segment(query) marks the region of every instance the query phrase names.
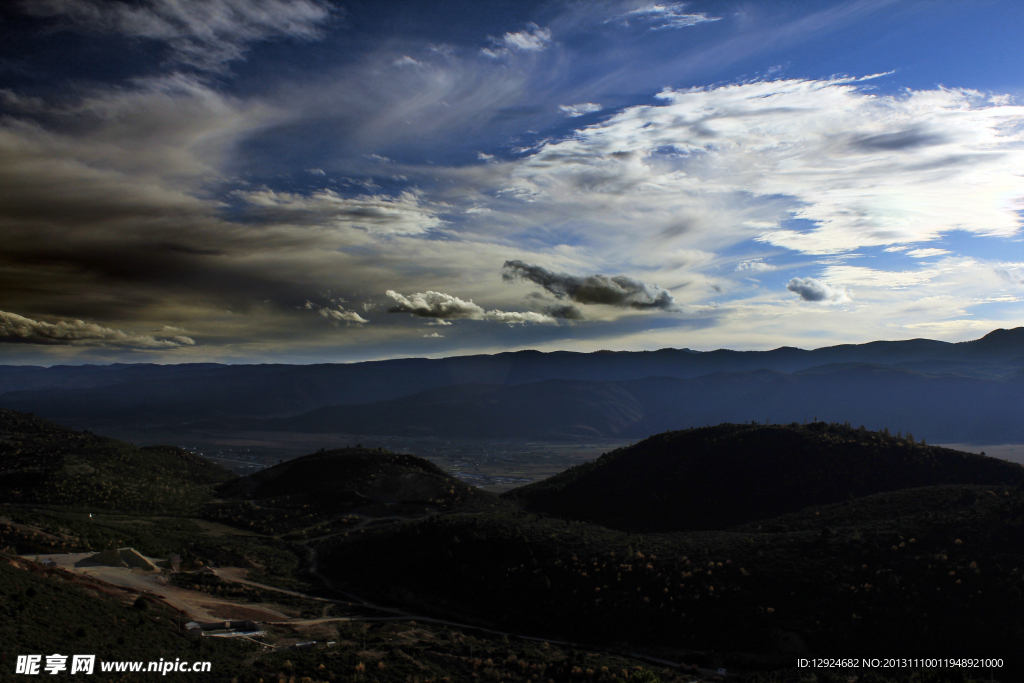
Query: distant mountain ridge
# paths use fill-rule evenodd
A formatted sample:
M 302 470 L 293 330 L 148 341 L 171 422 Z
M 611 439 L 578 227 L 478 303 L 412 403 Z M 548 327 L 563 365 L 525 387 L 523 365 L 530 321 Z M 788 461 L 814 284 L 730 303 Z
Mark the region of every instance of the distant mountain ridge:
M 729 421 L 770 420 L 784 423 L 817 417 L 876 427 L 917 430 L 932 440 L 989 442 L 1024 439 L 1024 381 L 1024 328 L 994 331 L 972 342 L 952 343 L 922 339 L 833 346 L 809 351 L 788 347 L 765 351 L 664 349 L 650 352 L 518 352 L 437 359 L 415 358 L 347 364 L 296 365 L 220 365 L 216 364 L 23 367 L 0 366 L 0 405 L 59 420 L 118 421 L 141 425 L 203 425 L 381 434 L 419 434 L 577 438 L 583 436 L 641 436 L 665 430 Z
M 194 427 L 236 430 L 400 435 L 414 437 L 535 438 L 561 440 L 588 438 L 641 438 L 664 431 L 728 422 L 788 423 L 818 420 L 913 432 L 928 440 L 952 443 L 999 443 L 1024 442 L 1024 381 L 980 378 L 955 374 L 928 374 L 896 366 L 838 363 L 787 374 L 769 370 L 713 374 L 687 379 L 660 377 L 610 382 L 554 380 L 512 386 L 471 384 L 439 388 L 392 400 L 356 405 L 325 407 L 287 418 L 215 418 L 192 423 Z

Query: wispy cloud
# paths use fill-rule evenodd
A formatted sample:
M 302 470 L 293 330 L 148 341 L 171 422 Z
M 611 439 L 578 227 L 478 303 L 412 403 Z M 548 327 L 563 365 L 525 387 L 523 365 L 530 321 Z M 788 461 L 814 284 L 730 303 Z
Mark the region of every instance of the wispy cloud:
M 186 3 L 173 0 L 143 0 L 139 3 L 120 0 L 24 0 L 22 9 L 32 16 L 57 18 L 64 29 L 117 34 L 163 42 L 170 47 L 175 61 L 203 69 L 220 69 L 228 62 L 242 58 L 251 43 L 281 37 L 313 40 L 321 38 L 323 26 L 339 10 L 326 0 L 210 0 Z
M 552 40 L 552 33 L 550 29 L 541 27 L 536 24 L 530 23 L 526 30 L 518 32 L 509 32 L 498 38 L 492 38 L 493 47 L 481 49 L 481 53 L 489 57 L 496 58 L 508 55 L 515 52 L 540 52 L 548 48 Z
M 442 221 L 433 210 L 422 205 L 420 195 L 410 191 L 403 192 L 396 196 L 376 195 L 360 195 L 352 197 L 344 197 L 330 189 L 322 189 L 307 195 L 275 191 L 265 188 L 253 191 L 237 191 L 233 194 L 247 203 L 255 216 L 271 221 L 355 228 L 381 234 L 419 234 L 442 225 Z
M 622 14 L 620 18 L 629 21 L 637 21 L 649 26 L 650 30 L 678 29 L 694 26 L 701 23 L 717 21 L 722 17 L 713 17 L 703 13 L 689 13 L 685 11 L 686 3 L 668 3 L 664 4 L 650 4 Z
M 317 304 L 311 301 L 307 301 L 303 307 L 306 310 L 314 311 L 322 317 L 335 323 L 354 324 L 365 324 L 369 322 L 355 311 L 346 309 L 342 306 L 336 304 L 332 305 L 323 305 Z
M 581 104 L 567 105 L 559 105 L 559 110 L 569 117 L 572 118 L 583 116 L 587 114 L 599 111 L 603 108 L 600 104 L 592 103 L 579 103 Z
M 775 266 L 765 263 L 761 258 L 742 261 L 736 267 L 736 271 L 741 272 L 759 273 L 764 272 L 768 272 L 776 270 Z
M 915 258 L 925 258 L 950 254 L 951 252 L 947 250 L 938 248 L 920 248 L 911 250 L 905 252 L 907 256 Z

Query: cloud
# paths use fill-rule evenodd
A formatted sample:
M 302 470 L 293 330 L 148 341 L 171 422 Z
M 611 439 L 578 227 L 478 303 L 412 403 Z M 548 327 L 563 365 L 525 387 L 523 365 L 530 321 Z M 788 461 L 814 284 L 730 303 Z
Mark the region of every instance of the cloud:
M 509 55 L 514 52 L 539 52 L 544 50 L 551 44 L 552 34 L 550 30 L 531 23 L 525 31 L 505 33 L 502 37 L 491 39 L 495 47 L 482 49 L 481 53 L 489 57 L 496 58 Z
M 424 67 L 423 63 L 407 55 L 405 55 L 392 61 L 392 65 L 398 67 Z
M 710 17 L 703 13 L 687 13 L 683 11 L 687 3 L 669 3 L 667 4 L 652 4 L 623 14 L 619 17 L 627 21 L 634 20 L 648 23 L 651 30 L 675 29 L 689 27 L 702 23 L 717 21 L 721 19 L 720 17 Z
M 181 2 L 177 0 L 143 0 L 136 2 L 121 0 L 25 0 L 20 7 L 30 16 L 56 18 L 63 29 L 115 34 L 164 42 L 170 47 L 174 61 L 207 70 L 219 70 L 228 62 L 242 58 L 251 43 L 282 37 L 304 40 L 315 40 L 322 37 L 324 26 L 338 10 L 326 0 L 206 0 L 202 2 Z
M 920 248 L 906 251 L 906 255 L 915 258 L 925 258 L 949 254 L 952 253 L 947 250 L 936 248 Z
M 766 263 L 764 263 L 762 259 L 758 258 L 756 259 L 746 260 L 737 265 L 735 270 L 739 272 L 750 272 L 754 273 L 767 272 L 776 270 L 776 267 Z
M 587 240 L 605 239 L 603 246 L 616 253 L 655 249 L 655 240 L 714 251 L 750 239 L 808 254 L 837 254 L 865 247 L 933 242 L 954 229 L 984 236 L 1010 237 L 1020 230 L 1024 196 L 1024 107 L 992 104 L 988 97 L 970 90 L 936 89 L 881 95 L 859 79 L 779 80 L 661 92 L 662 104 L 629 107 L 601 122 L 581 128 L 565 138 L 543 142 L 515 163 L 499 196 L 530 203 L 538 223 L 587 224 Z M 567 243 L 583 237 L 583 231 L 566 235 Z
M 327 306 L 322 306 L 307 300 L 303 308 L 307 310 L 315 311 L 321 316 L 336 323 L 355 324 L 365 324 L 370 321 L 365 319 L 355 311 L 346 309 L 339 305 L 335 307 Z
M 555 318 L 575 321 L 585 320 L 585 316 L 581 309 L 571 304 L 554 304 L 543 307 L 543 312 Z
M 406 296 L 389 289 L 385 294 L 397 303 L 387 310 L 391 313 L 409 313 L 415 316 L 443 320 L 461 319 L 482 320 L 492 320 L 512 324 L 535 323 L 551 324 L 556 322 L 553 316 L 532 312 L 514 312 L 495 310 L 486 311 L 471 300 L 466 301 L 449 294 L 433 291 L 413 294 Z
M 787 290 L 798 294 L 802 300 L 810 302 L 847 303 L 851 300 L 849 292 L 846 288 L 834 288 L 822 281 L 809 277 L 807 278 L 792 278 L 787 284 Z
M 440 226 L 443 222 L 434 211 L 422 205 L 420 195 L 410 191 L 403 192 L 396 196 L 378 195 L 361 195 L 353 197 L 344 197 L 330 189 L 322 189 L 307 195 L 275 191 L 266 188 L 256 191 L 235 191 L 234 196 L 245 201 L 252 210 L 254 215 L 268 221 L 355 228 L 377 234 L 399 234 L 410 235 L 421 234 Z
M 87 346 L 106 346 L 140 348 L 171 348 L 196 345 L 191 337 L 176 335 L 170 338 L 157 338 L 150 335 L 132 334 L 81 320 L 62 320 L 55 323 L 34 320 L 17 314 L 0 311 L 0 343 L 16 343 Z
M 503 263 L 502 278 L 506 281 L 525 279 L 539 285 L 558 298 L 568 298 L 581 304 L 599 304 L 643 310 L 654 309 L 673 311 L 678 310 L 678 306 L 670 293 L 656 285 L 651 285 L 624 275 L 612 277 L 598 274 L 586 276 L 576 276 L 565 273 L 556 273 L 539 266 L 527 264 L 519 260 L 510 260 Z
M 559 105 L 558 109 L 569 117 L 572 118 L 578 117 L 599 111 L 603 108 L 600 104 L 592 103 L 579 103 L 581 104 L 567 105 Z
M 428 334 L 423 335 L 424 338 L 442 338 L 445 336 L 435 332 L 434 333 Z

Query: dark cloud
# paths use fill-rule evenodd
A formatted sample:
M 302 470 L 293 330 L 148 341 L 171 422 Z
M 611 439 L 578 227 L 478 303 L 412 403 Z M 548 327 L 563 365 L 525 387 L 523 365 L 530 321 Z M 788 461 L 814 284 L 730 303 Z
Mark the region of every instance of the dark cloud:
M 844 288 L 834 288 L 826 283 L 816 279 L 809 278 L 792 278 L 787 284 L 787 289 L 799 295 L 804 301 L 813 302 L 831 302 L 835 303 L 846 302 L 850 300 L 849 292 Z
M 579 308 L 571 304 L 554 304 L 543 308 L 543 312 L 555 318 L 569 320 L 584 320 L 585 316 Z
M 525 279 L 539 285 L 558 298 L 567 298 L 580 304 L 599 304 L 644 310 L 655 309 L 670 311 L 678 310 L 678 306 L 671 294 L 659 286 L 646 283 L 624 275 L 613 276 L 599 275 L 578 276 L 565 273 L 557 273 L 535 265 L 531 265 L 519 260 L 510 260 L 503 263 L 502 278 L 506 281 Z
M 169 338 L 157 338 L 151 335 L 132 334 L 81 320 L 62 320 L 55 323 L 49 323 L 28 318 L 17 314 L 0 311 L 0 343 L 21 343 L 57 345 L 138 347 L 143 348 L 170 348 L 196 345 L 192 338 L 182 335 L 175 335 Z M 171 327 L 169 331 L 182 331 Z
M 855 138 L 853 142 L 854 146 L 865 151 L 897 151 L 941 144 L 947 141 L 944 136 L 924 131 L 920 129 L 908 129 L 902 131 Z

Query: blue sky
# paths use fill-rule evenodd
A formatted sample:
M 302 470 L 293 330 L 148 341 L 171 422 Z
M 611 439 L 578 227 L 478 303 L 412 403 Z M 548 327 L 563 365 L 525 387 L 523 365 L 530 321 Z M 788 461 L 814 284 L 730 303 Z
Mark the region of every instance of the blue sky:
M 510 350 L 805 347 L 919 337 L 959 341 L 1022 324 L 1024 172 L 1023 7 L 1017 2 L 866 1 L 848 2 L 336 2 L 325 0 L 134 0 L 37 0 L 3 5 L 0 21 L 0 363 L 245 361 L 320 362 Z

